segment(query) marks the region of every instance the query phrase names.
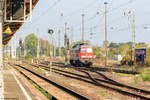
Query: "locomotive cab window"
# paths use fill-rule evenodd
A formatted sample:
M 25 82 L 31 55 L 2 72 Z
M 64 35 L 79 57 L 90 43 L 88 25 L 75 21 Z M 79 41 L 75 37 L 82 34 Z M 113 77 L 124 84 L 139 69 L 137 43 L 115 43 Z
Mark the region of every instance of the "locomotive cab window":
M 82 51 L 80 52 L 85 53 L 85 52 L 88 53 L 92 53 L 93 52 L 92 48 L 85 48 L 80 50 Z
M 87 51 L 86 49 L 81 49 L 82 54 L 83 53 Z
M 90 53 L 94 52 L 93 51 L 92 48 L 87 48 L 87 52 Z

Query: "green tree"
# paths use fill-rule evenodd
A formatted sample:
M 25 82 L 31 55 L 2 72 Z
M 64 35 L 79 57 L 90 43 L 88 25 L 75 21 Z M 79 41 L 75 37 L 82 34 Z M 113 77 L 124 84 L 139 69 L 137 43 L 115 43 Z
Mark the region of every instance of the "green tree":
M 100 58 L 104 55 L 102 55 L 102 51 L 100 47 L 94 47 L 94 54 L 98 60 Z
M 37 45 L 38 39 L 36 35 L 32 34 L 31 34 L 27 36 L 24 41 L 25 45 L 26 53 L 27 51 L 26 58 L 32 58 L 36 57 L 37 53 Z
M 118 46 L 118 44 L 116 43 L 111 42 L 109 45 L 109 48 L 117 48 Z
M 51 48 L 49 43 L 48 40 L 46 40 L 40 39 L 40 55 L 43 56 L 50 56 L 50 48 Z

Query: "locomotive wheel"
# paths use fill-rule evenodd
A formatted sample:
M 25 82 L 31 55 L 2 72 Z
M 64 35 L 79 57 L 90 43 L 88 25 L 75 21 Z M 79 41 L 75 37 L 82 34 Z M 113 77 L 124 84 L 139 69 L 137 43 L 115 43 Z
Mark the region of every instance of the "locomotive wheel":
M 76 66 L 79 67 L 81 67 L 81 63 L 78 59 L 76 62 Z
M 84 64 L 87 66 L 85 67 L 91 67 L 92 65 L 92 63 L 90 62 L 88 64 Z
M 76 60 L 70 60 L 70 64 L 73 66 L 79 66 L 78 63 L 78 61 Z
M 80 67 L 84 66 L 84 65 L 80 60 L 76 60 L 75 63 L 76 67 Z
M 89 62 L 88 66 L 91 67 L 92 66 L 92 62 Z

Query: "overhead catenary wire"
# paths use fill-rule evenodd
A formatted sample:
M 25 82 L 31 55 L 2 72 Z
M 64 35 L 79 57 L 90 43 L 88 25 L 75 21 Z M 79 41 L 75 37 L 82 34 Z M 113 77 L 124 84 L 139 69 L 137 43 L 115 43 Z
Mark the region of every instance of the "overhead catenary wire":
M 122 7 L 126 6 L 127 5 L 134 2 L 134 1 L 136 1 L 136 0 L 132 0 L 132 2 L 131 2 L 131 0 L 128 1 L 125 3 L 118 5 L 117 7 L 112 8 L 108 11 L 109 14 L 110 12 L 116 11 L 117 9 L 120 9 Z M 93 15 L 89 17 L 87 17 L 87 19 L 85 19 L 85 23 L 90 23 L 90 21 L 94 20 L 95 18 L 100 17 L 96 15 L 96 13 Z M 74 30 L 76 30 L 76 27 L 78 27 L 79 26 L 79 24 L 76 24 L 76 25 L 70 25 L 74 27 Z M 104 15 L 103 12 L 102 13 L 100 13 L 100 15 Z M 116 17 L 116 21 L 118 21 Z M 35 22 L 38 23 L 39 21 Z M 73 15 L 71 15 L 72 17 Z M 111 20 L 109 22 L 111 22 Z M 115 22 L 115 20 L 113 22 Z M 56 28 L 57 26 L 55 26 Z M 98 28 L 99 26 L 97 26 Z M 122 19 L 122 18 L 119 18 Z M 43 13 L 45 15 L 45 14 Z M 113 0 L 112 0 L 113 1 Z M 48 9 L 47 9 L 48 10 Z M 82 12 L 82 11 L 81 12 Z M 96 11 L 95 12 L 96 12 Z M 71 17 L 70 17 L 71 18 Z M 120 20 L 119 20 L 120 21 Z
M 64 18 L 70 17 L 74 15 L 79 13 L 83 13 L 83 11 L 91 7 L 99 1 L 95 0 L 91 2 L 83 7 L 71 12 L 63 17 L 66 17 Z
M 50 6 L 43 12 L 41 14 L 37 14 L 41 17 L 34 18 L 34 20 L 40 20 L 42 15 L 43 16 L 44 16 L 49 13 L 46 13 L 53 9 L 56 5 L 62 1 L 63 0 L 55 0 L 57 1 L 53 1 L 55 2 Z
M 49 11 L 50 9 L 54 8 L 61 0 L 57 0 L 57 2 L 54 2 L 52 6 L 49 7 L 45 12 L 42 13 L 42 17 L 41 16 L 35 19 L 37 21 L 35 23 L 37 23 L 42 20 L 41 19 L 44 16 L 49 13 L 45 13 L 46 11 Z M 131 0 L 129 0 L 128 2 L 119 5 L 118 6 L 109 10 L 107 13 L 113 12 L 111 12 L 116 10 L 119 9 L 119 8 L 127 5 L 134 2 L 134 1 L 136 1 L 136 0 L 132 0 L 132 2 L 131 2 Z M 80 11 L 79 10 L 76 10 L 77 13 L 79 13 L 81 11 L 81 9 L 87 9 L 88 7 L 91 7 L 89 5 L 92 5 L 92 4 L 89 4 L 89 5 L 85 6 L 85 8 L 84 7 L 80 9 Z M 86 20 L 85 18 L 85 24 L 87 21 L 89 21 L 95 18 L 95 17 L 94 18 L 90 18 Z M 63 17 L 71 17 L 72 15 L 68 15 Z M 80 24 L 72 25 L 72 26 L 78 26 Z M 103 13 L 100 13 L 100 15 L 103 15 L 104 14 L 104 12 Z M 94 0 L 93 4 L 97 2 Z M 113 2 L 113 0 L 111 2 Z M 72 11 L 71 13 L 73 13 Z M 74 15 L 75 13 L 73 14 Z M 89 19 L 91 19 L 89 20 Z M 109 8 L 109 7 L 108 7 Z M 94 15 L 95 16 L 95 15 Z
M 52 10 L 52 8 L 54 8 L 58 3 L 60 3 L 61 0 L 57 0 L 57 2 L 54 2 L 52 5 L 44 11 L 44 12 L 38 15 L 39 17 L 36 18 L 33 18 L 33 20 L 36 20 L 36 22 L 34 23 L 35 25 L 33 27 L 35 27 L 37 23 L 40 22 L 43 16 L 47 15 L 48 13 L 46 13 L 47 11 Z M 91 6 L 87 7 L 89 4 L 84 7 L 80 9 L 86 9 L 89 8 Z M 94 0 L 93 4 L 96 3 L 97 0 Z M 90 3 L 90 5 L 92 4 Z M 40 15 L 42 15 L 40 16 Z M 29 26 L 29 25 L 27 27 Z M 77 10 L 76 10 L 77 11 Z M 41 16 L 42 16 L 42 17 Z M 64 17 L 64 16 L 63 16 Z M 31 23 L 30 23 L 31 24 Z
M 113 0 L 112 0 L 109 5 L 108 10 L 107 14 L 108 13 L 113 12 L 113 11 L 118 10 L 122 7 L 126 6 L 127 5 L 134 2 L 135 1 L 137 0 L 132 0 L 132 1 L 131 3 L 131 0 L 127 1 L 129 2 L 123 3 L 114 8 L 110 9 L 112 4 L 114 3 Z M 94 15 L 86 19 L 85 18 L 85 23 L 89 22 L 97 17 L 97 15 L 102 16 L 104 15 L 104 12 L 100 13 L 102 12 L 97 11 Z M 79 27 L 80 24 L 75 24 L 71 26 L 78 27 Z M 118 19 L 113 20 L 116 21 Z
M 130 0 L 127 2 L 122 4 L 117 6 L 117 7 L 111 9 L 109 8 L 111 7 L 108 7 L 110 10 L 109 9 L 107 13 L 109 13 L 118 9 L 120 9 L 118 7 L 122 7 L 127 5 L 134 2 L 135 1 L 137 0 L 132 0 L 132 1 L 131 3 L 131 0 Z M 95 18 L 96 18 L 96 14 L 94 15 L 88 19 L 85 20 L 85 23 L 89 22 Z M 116 19 L 112 20 L 114 21 L 109 21 L 112 22 L 120 21 L 120 19 L 119 21 L 117 17 Z M 113 0 L 111 1 L 110 5 L 113 5 L 111 3 L 113 3 Z M 104 13 L 105 12 L 98 14 L 101 15 L 103 14 L 104 16 Z M 122 16 L 118 18 L 121 19 L 124 17 L 122 17 Z M 79 26 L 79 24 L 74 25 L 77 26 Z M 97 25 L 97 27 L 98 27 L 98 26 Z M 80 30 L 80 29 L 79 28 L 79 30 Z

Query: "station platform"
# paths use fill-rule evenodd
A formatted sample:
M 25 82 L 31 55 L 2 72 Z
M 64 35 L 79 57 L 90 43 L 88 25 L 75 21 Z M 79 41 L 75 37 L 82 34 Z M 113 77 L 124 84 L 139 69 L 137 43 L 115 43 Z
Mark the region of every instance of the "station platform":
M 20 76 L 13 68 L 8 65 L 5 65 L 1 71 L 0 72 L 0 100 L 45 100 L 47 99 L 43 97 L 41 93 L 37 93 L 40 92 L 33 86 L 26 81 L 28 80 L 24 80 L 22 77 L 22 79 L 19 77 L 17 76 Z M 32 91 L 31 90 L 31 89 L 34 90 L 34 92 Z M 35 95 L 36 93 L 38 95 Z M 35 91 L 35 94 L 34 93 Z

